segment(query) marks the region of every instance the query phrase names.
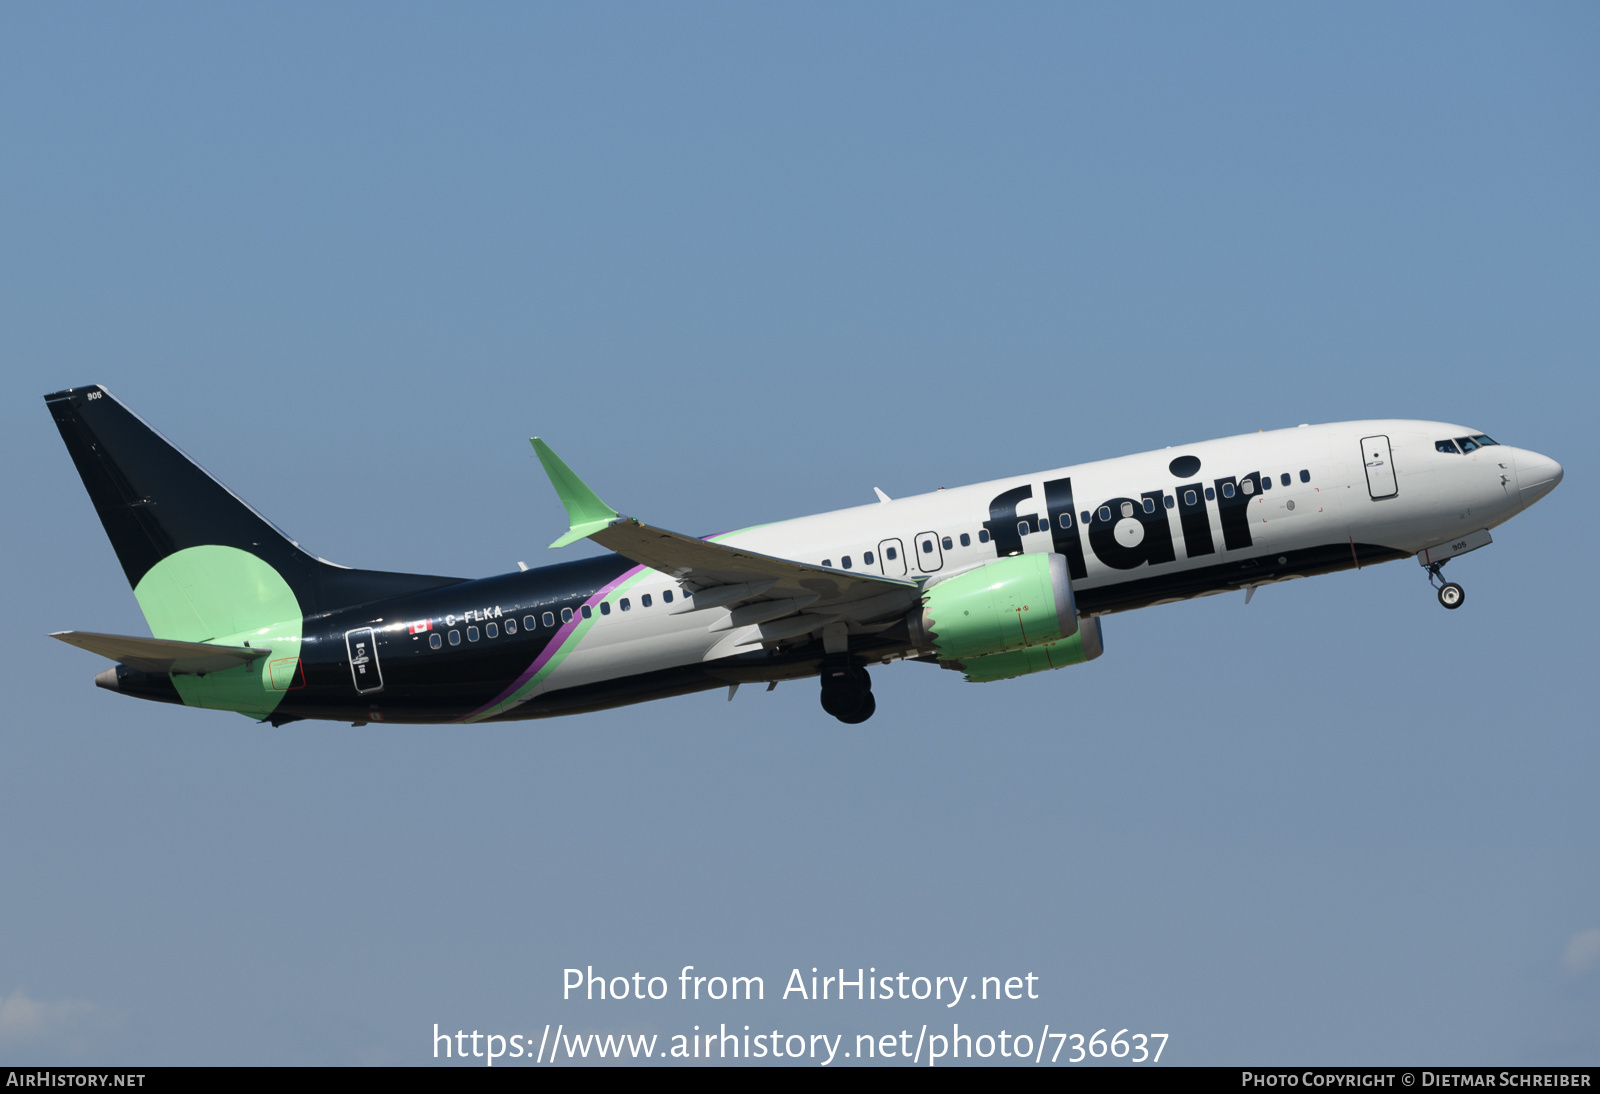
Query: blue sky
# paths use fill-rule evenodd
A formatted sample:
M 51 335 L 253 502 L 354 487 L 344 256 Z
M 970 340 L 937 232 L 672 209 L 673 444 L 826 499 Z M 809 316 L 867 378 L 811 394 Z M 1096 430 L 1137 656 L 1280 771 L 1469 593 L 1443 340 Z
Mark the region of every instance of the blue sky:
M 278 5 L 270 8 L 7 6 L 0 19 L 0 449 L 9 470 L 3 645 L 12 680 L 0 751 L 0 1059 L 19 1062 L 422 1062 L 432 1028 L 661 1030 L 725 1022 L 854 1034 L 948 1020 L 921 1004 L 817 1008 L 561 1002 L 563 967 L 674 975 L 683 964 L 782 983 L 794 966 L 1040 976 L 1041 999 L 969 1015 L 976 1027 L 1161 1030 L 1181 1063 L 1598 1062 L 1600 1053 L 1600 839 L 1590 555 L 1600 254 L 1596 198 L 1600 17 L 1592 6 L 535 5 Z M 140 704 L 92 688 L 99 661 L 43 637 L 66 627 L 141 634 L 142 620 L 39 396 L 99 381 L 309 548 L 348 565 L 476 576 L 541 562 L 566 521 L 525 440 L 542 434 L 613 506 L 697 534 L 1088 459 L 1306 421 L 1406 415 L 1457 421 L 1562 461 L 1564 486 L 1450 571 L 1470 599 L 1447 616 L 1411 562 L 1107 618 L 1105 657 L 1089 665 L 991 686 L 910 664 L 878 672 L 876 718 L 847 728 L 822 715 L 811 685 L 694 696 L 578 718 L 493 727 L 257 726 L 236 716 Z

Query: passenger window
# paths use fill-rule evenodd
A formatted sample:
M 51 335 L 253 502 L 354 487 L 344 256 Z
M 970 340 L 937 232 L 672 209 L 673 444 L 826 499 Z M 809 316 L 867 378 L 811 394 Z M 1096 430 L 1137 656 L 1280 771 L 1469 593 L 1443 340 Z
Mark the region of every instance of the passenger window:
M 472 642 L 479 640 L 480 636 L 479 628 L 475 625 L 472 625 L 467 628 L 467 641 Z
M 1146 513 L 1150 514 L 1155 512 L 1155 503 L 1153 499 L 1145 498 L 1143 501 L 1143 508 Z
M 487 637 L 491 639 L 499 637 L 499 629 L 496 623 L 491 622 L 486 624 L 485 631 Z
M 1210 501 L 1215 499 L 1215 490 L 1211 487 L 1206 487 L 1204 490 L 1204 496 L 1206 500 Z
M 863 558 L 864 564 L 869 565 L 873 564 L 873 555 L 871 551 L 865 551 L 863 554 Z
M 641 596 L 641 606 L 645 608 L 652 606 L 652 595 L 647 593 Z
M 978 534 L 979 543 L 986 543 L 990 542 L 990 536 L 987 529 L 981 529 Z
M 953 545 L 952 539 L 948 536 L 944 536 L 942 539 L 942 547 L 947 550 L 952 549 Z
M 631 606 L 629 598 L 620 598 L 619 605 L 620 610 L 625 612 L 630 610 Z
M 1165 495 L 1164 498 L 1165 507 L 1171 509 L 1175 507 L 1175 498 L 1170 495 Z
M 842 566 L 845 570 L 849 570 L 853 568 L 851 556 L 845 555 L 847 556 L 842 556 L 841 561 Z
M 544 612 L 542 618 L 544 627 L 553 627 L 555 624 L 555 616 L 550 612 Z M 563 621 L 570 619 L 570 610 L 563 611 Z
M 971 544 L 970 535 L 966 533 L 962 533 L 959 537 L 960 545 L 967 548 Z M 893 550 L 892 547 L 890 557 L 893 558 Z
M 1300 481 L 1303 483 L 1309 483 L 1310 479 L 1309 470 L 1303 469 L 1299 473 Z
M 1281 485 L 1287 487 L 1291 485 L 1291 475 L 1288 473 L 1282 473 L 1280 476 L 1280 481 Z
M 1436 441 L 1435 446 L 1437 452 L 1449 454 L 1460 454 L 1453 440 L 1444 440 Z
M 592 609 L 590 605 L 585 604 L 580 607 L 581 616 L 586 619 L 592 618 Z
M 1091 515 L 1089 511 L 1083 511 L 1080 515 L 1081 522 L 1084 524 L 1090 523 L 1091 519 Z
M 1251 495 L 1254 491 L 1254 484 L 1251 479 L 1245 478 L 1240 484 L 1240 489 L 1246 496 Z
M 573 617 L 573 612 L 571 608 L 563 608 L 560 614 L 562 622 L 566 623 L 571 621 Z
M 531 632 L 537 629 L 538 623 L 536 617 L 530 614 L 524 618 L 523 623 L 525 631 Z M 553 626 L 553 617 L 549 613 L 545 613 L 545 626 Z
M 923 540 L 921 543 L 921 549 L 924 554 L 931 554 L 933 551 L 933 540 Z
M 1099 510 L 1099 517 L 1102 522 L 1106 522 L 1111 520 L 1111 511 L 1109 506 L 1102 506 Z
M 505 630 L 508 635 L 515 634 L 517 631 L 517 622 L 513 619 L 507 619 L 505 623 Z
M 889 561 L 894 561 L 897 557 L 897 551 L 895 547 L 890 547 L 886 549 L 886 555 Z
M 1267 473 L 1261 476 L 1261 488 L 1263 491 L 1270 490 L 1273 486 L 1271 473 Z
M 670 589 L 664 591 L 662 595 L 664 603 L 668 603 L 669 604 L 673 602 L 673 593 Z
M 1224 483 L 1222 489 L 1224 498 L 1230 498 L 1234 496 L 1235 492 L 1235 488 L 1233 483 Z M 1210 494 L 1210 490 L 1208 488 L 1208 498 Z
M 1058 518 L 1058 522 L 1061 528 L 1068 529 L 1072 527 L 1072 514 L 1063 511 Z
M 1471 437 L 1456 438 L 1456 440 L 1463 453 L 1470 453 L 1480 447 Z
M 442 637 L 436 632 L 430 635 L 429 642 L 431 648 L 438 651 L 442 646 Z
M 1034 529 L 1029 520 L 1018 521 L 1017 528 L 1020 535 L 1027 535 L 1032 533 Z M 929 549 L 930 545 L 925 542 L 923 548 L 926 553 Z
M 461 640 L 459 631 L 452 629 L 449 633 L 449 643 L 453 646 L 459 645 Z
M 825 559 L 821 563 L 822 567 L 832 568 L 833 564 L 831 560 Z
M 1184 502 L 1186 506 L 1195 506 L 1197 502 L 1196 492 L 1191 489 L 1185 491 Z
M 1123 501 L 1120 506 L 1121 516 L 1124 518 L 1129 518 L 1133 516 L 1134 507 L 1132 501 Z
M 602 616 L 608 616 L 611 612 L 611 605 L 609 601 L 602 601 L 600 604 L 600 612 Z

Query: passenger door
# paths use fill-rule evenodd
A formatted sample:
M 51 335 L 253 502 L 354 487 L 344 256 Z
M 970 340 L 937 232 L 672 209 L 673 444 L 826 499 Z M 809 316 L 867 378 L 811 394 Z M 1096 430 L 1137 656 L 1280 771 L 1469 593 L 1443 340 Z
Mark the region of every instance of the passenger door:
M 931 531 L 917 534 L 914 540 L 919 566 L 923 572 L 933 572 L 942 568 L 942 551 L 938 534 Z
M 379 691 L 383 688 L 373 629 L 369 627 L 346 632 L 347 651 L 355 689 L 360 694 Z
M 1380 436 L 1362 438 L 1362 453 L 1369 490 L 1370 497 L 1375 500 L 1393 497 L 1399 493 L 1388 436 Z

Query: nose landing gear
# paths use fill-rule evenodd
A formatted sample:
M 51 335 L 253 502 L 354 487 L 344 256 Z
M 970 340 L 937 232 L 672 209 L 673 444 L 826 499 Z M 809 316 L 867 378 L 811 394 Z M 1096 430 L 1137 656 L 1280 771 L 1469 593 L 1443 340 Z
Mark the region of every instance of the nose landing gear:
M 1426 566 L 1430 583 L 1436 587 L 1440 604 L 1447 609 L 1455 610 L 1464 603 L 1465 595 L 1463 587 L 1457 583 L 1443 581 L 1441 571 L 1448 559 Z
M 869 719 L 875 711 L 875 700 L 871 691 L 871 679 L 866 669 L 856 665 L 846 656 L 831 657 L 824 663 L 822 675 L 821 705 L 827 713 L 846 724 L 859 724 Z

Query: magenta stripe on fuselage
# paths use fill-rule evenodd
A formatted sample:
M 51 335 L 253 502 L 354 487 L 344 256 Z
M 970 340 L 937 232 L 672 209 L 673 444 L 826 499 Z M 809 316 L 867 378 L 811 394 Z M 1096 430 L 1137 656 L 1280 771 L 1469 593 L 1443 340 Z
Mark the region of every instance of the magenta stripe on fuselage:
M 565 644 L 582 622 L 581 608 L 569 621 L 563 624 L 527 669 L 522 672 L 511 685 L 489 702 L 456 720 L 461 723 L 469 720 L 507 700 L 536 675 Z M 634 566 L 603 586 L 584 602 L 582 607 L 593 608 L 612 591 L 632 576 L 642 571 L 646 567 Z

